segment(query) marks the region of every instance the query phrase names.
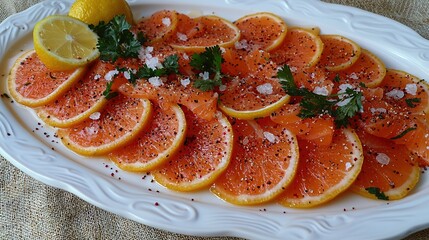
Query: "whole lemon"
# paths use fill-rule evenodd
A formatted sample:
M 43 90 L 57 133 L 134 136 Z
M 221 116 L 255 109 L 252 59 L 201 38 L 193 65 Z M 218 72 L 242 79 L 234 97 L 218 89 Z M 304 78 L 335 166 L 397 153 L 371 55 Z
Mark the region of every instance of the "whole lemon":
M 100 21 L 108 22 L 112 19 L 117 15 L 125 15 L 127 22 L 133 25 L 133 17 L 132 12 L 128 3 L 124 0 L 76 0 L 72 5 L 69 11 L 69 16 L 76 18 L 88 24 L 98 25 Z

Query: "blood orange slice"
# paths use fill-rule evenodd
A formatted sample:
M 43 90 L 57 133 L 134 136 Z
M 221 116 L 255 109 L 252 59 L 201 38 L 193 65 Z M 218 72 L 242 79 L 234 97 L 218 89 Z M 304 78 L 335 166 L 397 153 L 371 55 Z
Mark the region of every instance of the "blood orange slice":
M 73 127 L 60 129 L 56 132 L 66 147 L 80 154 L 89 156 L 106 154 L 127 144 L 138 136 L 138 133 L 149 123 L 152 112 L 152 107 L 150 101 L 145 99 L 139 99 L 129 98 L 121 95 L 111 100 L 108 106 L 96 115 Z
M 206 47 L 209 47 L 217 45 L 220 47 L 229 47 L 233 46 L 235 42 L 237 42 L 240 37 L 240 30 L 232 23 L 225 19 L 215 16 L 209 15 L 211 16 L 204 16 L 196 18 L 195 21 L 199 22 L 204 26 L 204 30 L 201 31 L 197 34 L 189 38 L 187 35 L 182 34 L 178 33 L 177 39 L 171 44 L 174 48 L 189 52 L 200 52 L 204 51 Z
M 420 168 L 418 164 L 418 157 L 412 153 L 403 145 L 399 145 L 391 140 L 380 138 L 361 131 L 357 131 L 363 146 L 364 154 L 364 161 L 362 169 L 352 186 L 352 190 L 366 197 L 387 200 L 394 200 L 403 198 L 415 187 L 419 180 L 420 176 Z M 381 196 L 371 191 L 378 191 Z
M 178 105 L 173 105 L 170 109 L 164 110 L 155 104 L 154 107 L 154 112 L 151 123 L 145 131 L 142 131 L 135 141 L 119 149 L 114 151 L 108 155 L 110 159 L 116 163 L 120 168 L 129 171 L 150 171 L 162 164 L 171 157 L 182 147 L 186 134 L 186 121 L 184 113 Z
M 65 71 L 53 71 L 46 67 L 40 60 L 34 50 L 24 52 L 16 61 L 10 72 L 8 79 L 8 88 L 11 95 L 18 103 L 31 107 L 39 107 L 53 101 L 75 84 L 85 73 L 87 68 L 85 67 L 79 68 L 75 70 Z
M 162 10 L 154 13 L 149 18 L 144 18 L 139 22 L 137 24 L 134 28 L 143 33 L 148 40 L 152 43 L 158 42 L 162 40 L 167 40 L 172 37 L 176 29 L 178 21 L 178 13 L 175 11 L 166 10 Z
M 304 208 L 313 207 L 325 203 L 334 198 L 351 186 L 361 170 L 363 162 L 363 150 L 358 136 L 351 129 L 339 129 L 335 132 L 332 144 L 328 147 L 319 147 L 310 141 L 299 140 L 300 157 L 299 164 L 296 176 L 294 180 L 279 198 L 279 203 L 287 207 Z
M 193 113 L 185 108 L 184 110 L 188 126 L 186 138 L 183 146 L 176 155 L 169 159 L 166 163 L 156 170 L 152 172 L 156 181 L 167 188 L 178 191 L 193 191 L 210 185 L 226 168 L 229 164 L 233 146 L 233 133 L 229 121 L 220 111 L 213 120 L 209 121 L 196 117 Z
M 361 52 L 361 47 L 357 44 L 351 40 L 342 36 L 338 35 L 319 35 L 324 45 L 324 48 L 320 59 L 319 64 L 325 68 L 330 71 L 338 71 L 343 70 L 351 66 L 359 59 Z
M 245 16 L 235 21 L 234 23 L 240 30 L 241 38 L 240 36 L 240 41 L 245 41 L 245 44 L 248 44 L 253 49 L 261 49 L 267 51 L 273 50 L 280 45 L 283 41 L 287 34 L 287 26 L 283 19 L 280 17 L 271 13 L 263 12 L 259 12 L 261 13 L 256 13 Z
M 386 74 L 386 69 L 384 63 L 375 55 L 366 49 L 362 49 L 362 51 L 357 61 L 351 66 L 344 70 L 332 73 L 332 75 L 338 75 L 340 80 L 340 84 L 349 83 L 356 86 L 361 83 L 365 84 L 365 86 L 370 88 L 377 87 L 383 80 Z
M 307 29 L 294 27 L 289 29 L 287 35 L 282 43 L 272 54 L 272 59 L 280 66 L 286 64 L 292 67 L 302 68 L 305 67 L 311 67 L 317 64 L 320 58 L 323 51 L 323 42 L 315 31 Z
M 211 189 L 214 194 L 226 201 L 235 204 L 244 205 L 257 204 L 269 201 L 281 193 L 284 189 L 292 180 L 296 171 L 299 157 L 298 144 L 295 135 L 283 127 L 273 122 L 270 119 L 266 118 L 255 122 L 257 121 L 230 120 L 234 130 L 234 152 L 230 164 L 226 170 L 215 182 Z

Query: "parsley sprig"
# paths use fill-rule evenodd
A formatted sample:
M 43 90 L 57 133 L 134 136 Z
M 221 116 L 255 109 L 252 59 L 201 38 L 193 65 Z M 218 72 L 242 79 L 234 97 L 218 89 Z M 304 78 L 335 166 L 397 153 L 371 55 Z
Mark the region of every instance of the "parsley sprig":
M 364 189 L 367 191 L 369 191 L 367 192 L 374 195 L 378 198 L 376 199 L 383 200 L 389 200 L 389 197 L 384 194 L 384 192 L 382 192 L 380 188 L 376 187 L 369 187 Z
M 134 72 L 127 68 L 118 68 L 116 69 L 120 72 L 128 72 L 130 76 L 131 77 L 127 80 L 134 85 L 138 79 L 147 79 L 153 77 L 158 77 L 167 76 L 171 74 L 178 74 L 179 72 L 179 64 L 178 62 L 179 58 L 177 54 L 167 56 L 161 64 L 161 67 L 150 68 L 147 64 L 142 65 L 144 66 L 139 67 L 139 69 Z
M 97 26 L 89 25 L 89 26 L 99 37 L 98 41 L 97 46 L 100 52 L 100 60 L 115 62 L 119 58 L 137 58 L 142 45 L 146 40 L 142 33 L 140 32 L 135 36 L 130 30 L 131 26 L 126 20 L 124 15 L 116 15 L 112 20 L 107 23 L 101 21 Z
M 212 90 L 217 86 L 222 85 L 222 78 L 223 76 L 221 72 L 221 65 L 224 61 L 220 47 L 218 45 L 211 47 L 205 48 L 205 51 L 201 53 L 197 53 L 193 54 L 191 58 L 190 65 L 195 69 L 199 71 L 204 74 L 206 71 L 209 75 L 208 79 L 201 78 L 197 78 L 194 83 L 194 87 L 195 87 L 203 91 L 207 91 Z
M 298 88 L 295 82 L 291 71 L 289 67 L 286 65 L 279 69 L 277 74 L 281 84 L 286 93 L 292 96 L 302 97 L 300 104 L 301 108 L 300 113 L 297 115 L 302 118 L 310 118 L 322 114 L 327 114 L 333 116 L 338 127 L 346 126 L 350 123 L 347 121 L 363 109 L 362 102 L 362 92 L 348 88 L 342 93 L 325 96 L 314 93 L 305 88 Z

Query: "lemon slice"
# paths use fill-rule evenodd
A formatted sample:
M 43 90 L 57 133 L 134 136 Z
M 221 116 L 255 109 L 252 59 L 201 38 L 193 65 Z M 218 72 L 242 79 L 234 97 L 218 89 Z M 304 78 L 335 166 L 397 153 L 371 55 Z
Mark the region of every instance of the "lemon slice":
M 51 70 L 62 71 L 74 69 L 86 65 L 97 58 L 99 54 L 97 47 L 98 36 L 84 23 L 72 17 L 59 15 L 53 15 L 40 20 L 36 25 L 33 31 L 33 41 L 36 52 L 41 61 Z
M 133 24 L 133 15 L 130 7 L 125 0 L 75 0 L 70 8 L 68 16 L 74 17 L 88 24 L 98 25 L 100 21 L 107 23 L 117 15 L 124 15 L 128 23 Z

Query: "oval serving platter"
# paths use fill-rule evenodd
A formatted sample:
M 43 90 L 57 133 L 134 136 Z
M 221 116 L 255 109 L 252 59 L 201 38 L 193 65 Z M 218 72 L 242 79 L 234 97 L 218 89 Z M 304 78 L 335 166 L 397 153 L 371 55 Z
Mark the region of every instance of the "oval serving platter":
M 366 199 L 352 193 L 344 194 L 330 203 L 321 207 L 306 210 L 290 209 L 273 203 L 258 206 L 246 207 L 233 206 L 218 199 L 207 191 L 192 193 L 178 193 L 167 190 L 152 181 L 150 175 L 129 173 L 119 169 L 106 159 L 100 158 L 88 158 L 76 155 L 65 148 L 55 136 L 53 129 L 43 125 L 31 110 L 20 106 L 4 96 L 0 102 L 0 154 L 17 167 L 32 177 L 49 185 L 66 190 L 94 205 L 111 212 L 150 226 L 178 233 L 201 236 L 234 236 L 255 239 L 329 239 L 344 237 L 351 239 L 360 239 L 401 238 L 421 229 L 429 227 L 429 205 L 429 180 L 427 174 L 423 174 L 421 182 L 411 194 L 403 200 L 386 202 Z M 390 19 L 354 8 L 324 3 L 317 0 L 226 0 L 208 1 L 186 0 L 133 0 L 129 2 L 136 18 L 149 15 L 157 10 L 171 9 L 190 14 L 216 14 L 232 21 L 244 15 L 257 11 L 273 12 L 284 18 L 288 25 L 307 26 L 311 27 L 318 26 L 323 34 L 338 34 L 346 36 L 377 55 L 384 61 L 387 67 L 404 70 L 424 79 L 429 77 L 429 42 L 411 29 Z M 20 52 L 33 48 L 31 34 L 35 23 L 46 16 L 54 14 L 66 14 L 73 0 L 48 0 L 10 17 L 0 24 L 0 93 L 7 93 L 7 73 Z

